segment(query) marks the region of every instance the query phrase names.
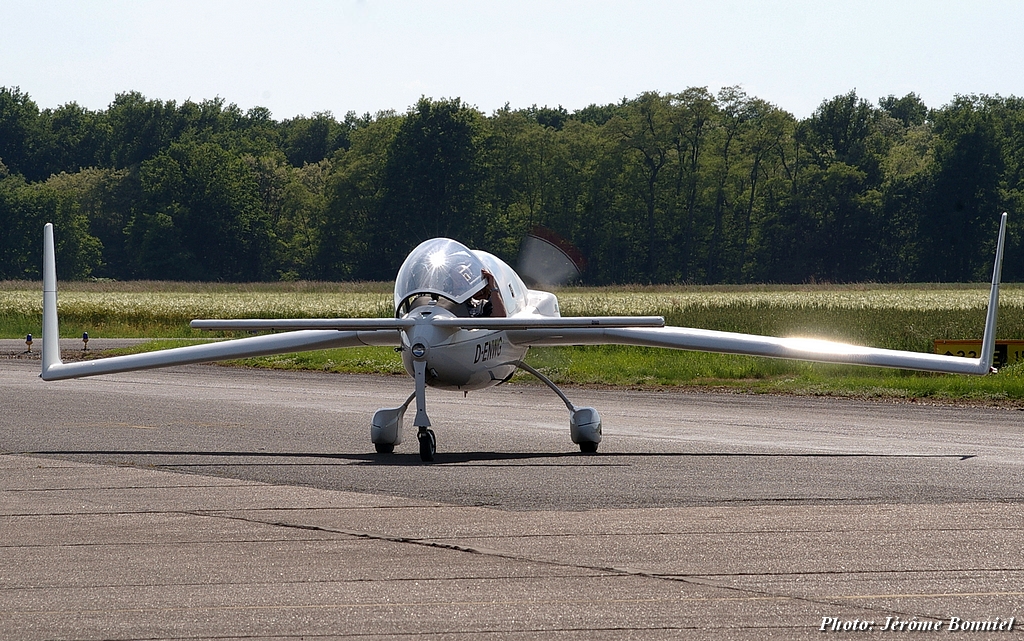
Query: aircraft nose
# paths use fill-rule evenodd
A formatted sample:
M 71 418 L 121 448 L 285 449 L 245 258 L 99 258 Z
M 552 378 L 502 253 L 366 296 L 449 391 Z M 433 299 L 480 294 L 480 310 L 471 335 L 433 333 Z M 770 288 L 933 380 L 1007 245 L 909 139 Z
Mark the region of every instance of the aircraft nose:
M 441 345 L 453 333 L 454 329 L 438 327 L 431 320 L 436 317 L 455 317 L 446 311 L 433 307 L 429 309 L 417 310 L 413 315 L 417 323 L 408 330 L 408 344 L 410 348 L 410 352 L 414 359 L 419 360 L 427 359 L 432 348 Z

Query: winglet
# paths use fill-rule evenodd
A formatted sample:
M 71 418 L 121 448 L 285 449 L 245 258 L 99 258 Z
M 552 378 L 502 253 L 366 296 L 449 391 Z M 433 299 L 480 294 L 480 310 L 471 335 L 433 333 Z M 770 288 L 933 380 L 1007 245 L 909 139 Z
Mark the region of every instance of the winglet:
M 989 302 L 982 345 L 981 373 L 993 373 L 997 370 L 992 366 L 994 355 L 999 293 L 1007 217 L 1007 213 L 1004 212 L 1001 217 Z
M 52 223 L 47 223 L 44 228 L 43 243 L 43 339 L 41 358 L 42 364 L 41 377 L 46 381 L 48 372 L 53 368 L 61 365 L 57 311 L 57 286 L 53 229 Z

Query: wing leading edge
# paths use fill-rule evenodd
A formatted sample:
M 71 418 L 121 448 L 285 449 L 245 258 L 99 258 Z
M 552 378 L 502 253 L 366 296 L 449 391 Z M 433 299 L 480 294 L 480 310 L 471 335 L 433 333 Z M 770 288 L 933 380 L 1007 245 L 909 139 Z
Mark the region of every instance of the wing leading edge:
M 510 341 L 521 345 L 540 346 L 618 344 L 748 355 L 950 373 L 984 375 L 994 371 L 992 366 L 995 341 L 999 291 L 1007 215 L 1003 213 L 1001 219 L 983 340 L 981 357 L 974 359 L 926 353 L 866 347 L 823 340 L 802 338 L 783 338 L 677 327 L 580 328 L 513 330 L 508 332 Z
M 592 327 L 664 327 L 664 318 L 655 316 L 597 317 L 566 317 L 518 316 L 514 317 L 477 317 L 471 318 L 449 317 L 432 317 L 427 320 L 432 326 L 456 329 L 486 329 L 490 330 Z M 199 319 L 191 321 L 190 326 L 195 329 L 248 331 L 314 329 L 358 330 L 405 329 L 415 326 L 418 321 L 414 318 L 388 319 L 364 318 L 317 319 Z

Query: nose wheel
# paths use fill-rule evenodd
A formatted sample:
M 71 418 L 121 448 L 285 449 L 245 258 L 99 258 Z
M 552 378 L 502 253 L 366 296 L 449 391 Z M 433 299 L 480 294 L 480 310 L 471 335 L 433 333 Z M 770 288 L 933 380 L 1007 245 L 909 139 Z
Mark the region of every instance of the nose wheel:
M 436 439 L 433 431 L 425 427 L 421 427 L 417 435 L 419 443 L 419 448 L 421 461 L 426 462 L 433 462 L 436 450 Z

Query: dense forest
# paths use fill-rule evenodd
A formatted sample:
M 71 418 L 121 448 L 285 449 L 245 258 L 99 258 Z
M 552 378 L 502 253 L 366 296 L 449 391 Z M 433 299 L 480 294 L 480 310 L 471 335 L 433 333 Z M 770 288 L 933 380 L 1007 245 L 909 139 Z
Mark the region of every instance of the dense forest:
M 1005 279 L 1024 280 L 1024 249 L 1014 214 L 1024 209 L 1024 98 L 962 95 L 940 109 L 929 108 L 914 94 L 868 102 L 852 92 L 829 99 L 804 120 L 732 86 L 714 94 L 701 87 L 665 95 L 653 92 L 572 112 L 559 108 L 505 108 L 487 115 L 457 99 L 422 99 L 405 113 L 348 114 L 340 121 L 329 112 L 277 121 L 263 107 L 244 111 L 220 99 L 178 103 L 123 92 L 102 112 L 70 104 L 42 110 L 19 88 L 0 88 L 0 279 L 39 278 L 42 225 L 51 220 L 57 227 L 59 268 L 65 278 L 208 280 L 390 280 L 410 247 L 431 236 L 450 236 L 514 262 L 521 239 L 535 225 L 545 226 L 575 244 L 587 258 L 586 284 L 904 281 L 968 281 L 988 278 L 999 212 L 1011 211 Z

